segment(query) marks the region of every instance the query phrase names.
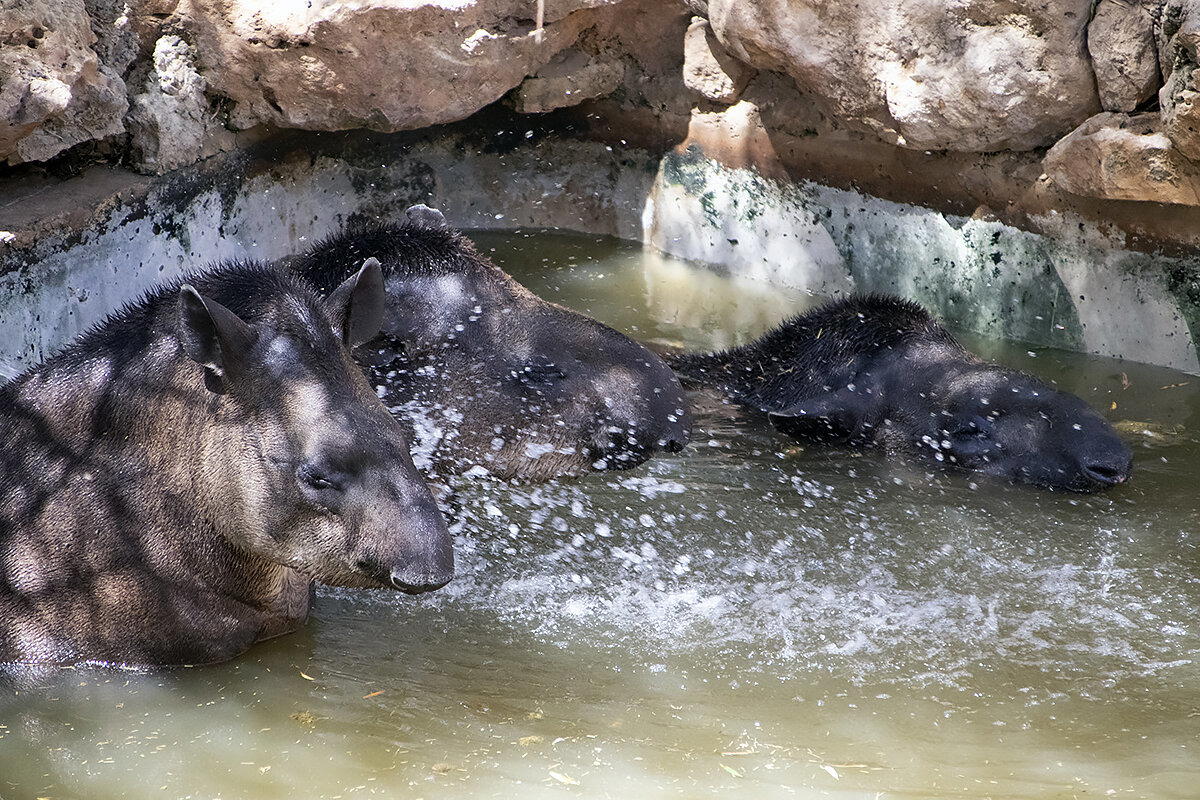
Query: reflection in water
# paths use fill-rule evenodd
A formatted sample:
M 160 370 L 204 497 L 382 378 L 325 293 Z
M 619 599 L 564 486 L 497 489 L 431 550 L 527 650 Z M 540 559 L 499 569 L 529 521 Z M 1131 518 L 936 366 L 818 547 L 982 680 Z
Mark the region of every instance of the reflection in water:
M 1098 497 L 1050 493 L 965 476 L 938 474 L 875 454 L 800 448 L 759 421 L 701 395 L 693 446 L 636 470 L 536 488 L 463 481 L 459 579 L 437 595 L 415 599 L 382 593 L 323 590 L 309 628 L 222 667 L 154 675 L 79 670 L 34 677 L 0 699 L 0 797 L 310 797 L 869 798 L 1195 798 L 1200 784 L 1200 636 L 1195 623 L 1200 591 L 1196 495 L 1198 383 L 1168 369 L 969 340 L 977 352 L 1052 379 L 1105 411 L 1137 450 L 1134 481 Z M 580 236 L 489 233 L 477 238 L 504 266 L 545 297 L 570 305 L 642 338 L 706 347 L 736 344 L 812 301 L 648 256 L 632 245 Z

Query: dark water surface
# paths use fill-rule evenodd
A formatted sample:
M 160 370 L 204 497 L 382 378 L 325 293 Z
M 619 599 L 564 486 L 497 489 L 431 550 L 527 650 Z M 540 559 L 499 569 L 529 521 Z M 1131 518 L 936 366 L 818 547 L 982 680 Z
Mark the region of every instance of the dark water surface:
M 306 631 L 268 644 L 227 666 L 154 675 L 70 669 L 0 695 L 0 798 L 543 798 L 1156 798 L 1200 798 L 1200 511 L 1200 380 L 1170 370 L 1066 353 L 969 341 L 988 356 L 1032 371 L 1104 408 L 1136 450 L 1134 481 L 1099 497 L 1051 493 L 958 475 L 936 474 L 874 454 L 799 448 L 759 421 L 703 399 L 692 447 L 635 470 L 533 489 L 476 481 L 462 487 L 468 519 L 459 543 L 460 577 L 439 594 L 417 600 L 393 594 L 323 590 Z M 537 292 L 645 339 L 704 347 L 740 342 L 815 300 L 664 259 L 615 240 L 558 234 L 486 233 L 475 237 L 500 263 Z

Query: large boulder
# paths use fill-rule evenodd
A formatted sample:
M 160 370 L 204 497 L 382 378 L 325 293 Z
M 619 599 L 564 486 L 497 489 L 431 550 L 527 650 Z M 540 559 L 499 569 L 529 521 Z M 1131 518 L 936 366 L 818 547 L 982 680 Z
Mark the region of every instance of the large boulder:
M 1051 148 L 1043 162 L 1044 171 L 1060 188 L 1077 195 L 1109 200 L 1127 200 L 1176 204 L 1193 206 L 1200 205 L 1200 165 L 1183 156 L 1162 131 L 1161 119 L 1157 113 L 1128 114 L 1105 112 L 1090 119 Z
M 122 119 L 128 106 L 124 82 L 112 66 L 103 63 L 93 47 L 98 42 L 84 0 L 25 0 L 0 4 L 0 159 L 13 163 L 46 160 L 78 144 L 119 134 L 124 130 Z
M 1154 19 L 1162 0 L 1099 0 L 1088 30 L 1087 46 L 1093 62 L 1101 104 L 1105 110 L 1131 112 L 1155 95 L 1161 84 L 1154 30 Z
M 1093 0 L 910 0 L 906 2 L 831 2 L 827 0 L 708 0 L 708 15 L 713 31 L 734 57 L 754 66 L 786 73 L 833 117 L 854 127 L 873 131 L 884 140 L 912 148 L 969 151 L 1025 150 L 1045 147 L 1101 109 L 1085 41 Z
M 1200 71 L 1200 3 L 1196 0 L 1169 0 L 1159 14 L 1156 35 L 1159 47 L 1159 61 L 1165 82 L 1159 93 L 1164 132 L 1184 155 L 1193 159 L 1200 159 L 1200 82 L 1196 79 Z
M 354 3 L 332 0 L 289 3 L 278 0 L 183 0 L 179 7 L 184 34 L 196 47 L 200 71 L 212 92 L 236 101 L 230 117 L 238 128 L 265 122 L 278 127 L 331 130 L 363 127 L 384 132 L 412 129 L 463 119 L 507 93 L 576 42 L 582 32 L 623 0 L 547 0 L 544 29 L 536 30 L 534 0 L 372 0 Z

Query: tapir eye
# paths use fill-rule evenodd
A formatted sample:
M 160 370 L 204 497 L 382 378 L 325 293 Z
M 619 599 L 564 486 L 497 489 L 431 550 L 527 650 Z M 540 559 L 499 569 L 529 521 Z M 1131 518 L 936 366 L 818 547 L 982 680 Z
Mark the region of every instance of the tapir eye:
M 567 377 L 565 372 L 550 360 L 530 360 L 519 369 L 511 371 L 511 376 L 523 385 L 536 387 L 549 385 L 559 382 Z
M 340 491 L 344 490 L 344 482 L 341 476 L 320 468 L 312 464 L 303 464 L 298 468 L 296 473 L 298 481 L 306 488 L 319 492 Z
M 993 419 L 979 415 L 974 415 L 968 418 L 956 420 L 954 425 L 946 430 L 947 435 L 953 439 L 961 441 L 984 439 L 990 438 L 993 431 Z

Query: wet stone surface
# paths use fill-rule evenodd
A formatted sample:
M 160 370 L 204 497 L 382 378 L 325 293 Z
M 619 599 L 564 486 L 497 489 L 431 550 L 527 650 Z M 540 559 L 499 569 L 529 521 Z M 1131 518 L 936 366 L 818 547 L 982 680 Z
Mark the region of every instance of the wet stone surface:
M 533 488 L 460 479 L 459 578 L 442 592 L 417 599 L 384 593 L 321 590 L 309 627 L 223 667 L 150 675 L 82 670 L 26 677 L 0 697 L 0 797 L 521 797 L 1155 798 L 1192 798 L 1200 781 L 1200 652 L 1196 485 L 1200 443 L 1200 382 L 1172 370 L 1020 346 L 968 341 L 979 353 L 1054 380 L 1104 411 L 1135 448 L 1135 477 L 1112 492 L 1092 496 L 1052 493 L 962 475 L 939 474 L 877 454 L 803 448 L 712 398 L 699 396 L 693 445 L 637 469 Z M 699 348 L 736 343 L 816 301 L 652 256 L 616 240 L 558 234 L 488 233 L 476 238 L 495 259 L 542 296 L 590 314 L 636 337 Z

